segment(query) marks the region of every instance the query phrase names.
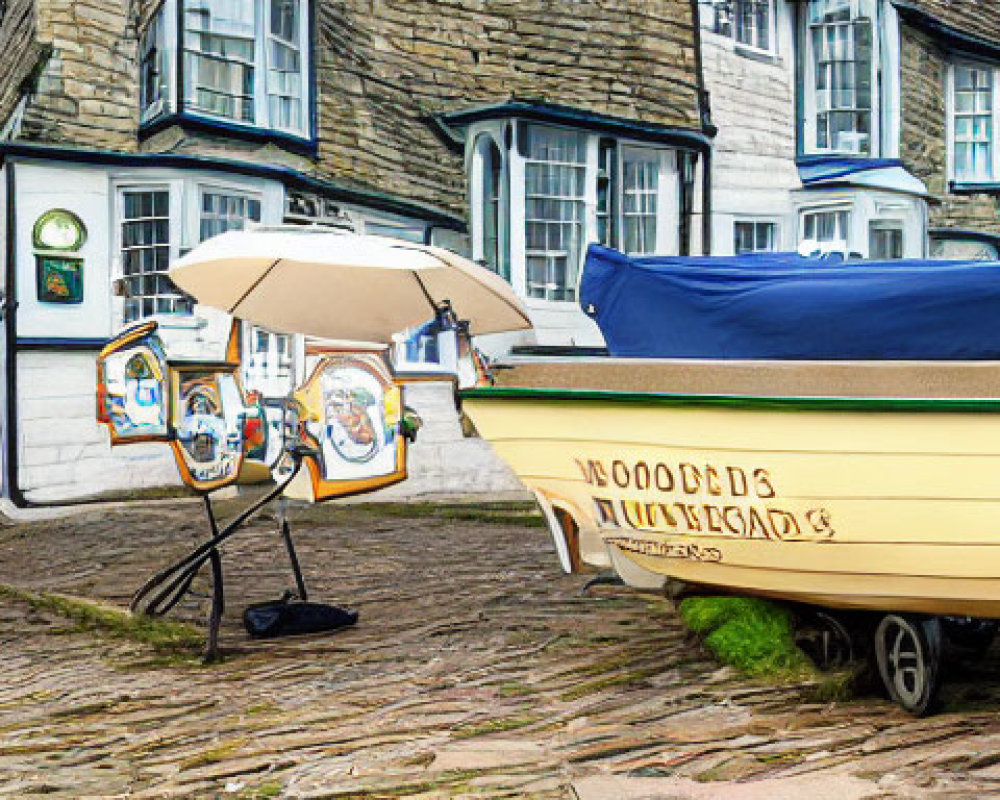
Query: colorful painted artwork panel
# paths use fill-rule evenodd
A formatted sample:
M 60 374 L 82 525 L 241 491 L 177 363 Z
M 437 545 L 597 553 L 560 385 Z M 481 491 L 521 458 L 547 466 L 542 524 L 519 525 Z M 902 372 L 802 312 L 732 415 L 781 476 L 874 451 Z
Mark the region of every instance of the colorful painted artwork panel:
M 167 440 L 169 436 L 166 373 L 166 357 L 153 325 L 126 334 L 111 342 L 98 357 L 98 419 L 109 426 L 113 444 L 136 441 Z
M 175 391 L 175 427 L 177 450 L 182 476 L 193 488 L 204 490 L 215 488 L 235 480 L 238 476 L 243 454 L 243 438 L 242 425 L 243 401 L 234 374 L 206 369 L 185 369 L 177 371 L 174 381 Z
M 294 394 L 301 417 L 300 434 L 305 444 L 316 452 L 306 460 L 311 487 L 304 493 L 295 488 L 290 496 L 301 496 L 317 501 L 377 489 L 403 480 L 406 475 L 406 447 L 400 433 L 402 394 L 381 356 L 369 353 L 337 353 L 321 357 L 309 380 Z

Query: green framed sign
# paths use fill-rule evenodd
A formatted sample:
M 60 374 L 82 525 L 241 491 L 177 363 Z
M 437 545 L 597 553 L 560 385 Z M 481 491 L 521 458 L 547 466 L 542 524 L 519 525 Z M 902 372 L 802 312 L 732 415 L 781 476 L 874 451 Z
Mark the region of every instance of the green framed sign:
M 39 302 L 62 304 L 78 304 L 83 302 L 83 258 L 36 254 L 36 271 L 37 293 Z

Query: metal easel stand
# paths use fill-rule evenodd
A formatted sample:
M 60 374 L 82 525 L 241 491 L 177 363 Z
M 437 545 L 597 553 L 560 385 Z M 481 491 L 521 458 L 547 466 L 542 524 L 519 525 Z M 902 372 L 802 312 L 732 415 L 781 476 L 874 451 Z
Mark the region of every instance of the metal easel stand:
M 187 594 L 194 579 L 207 560 L 211 565 L 213 589 L 204 660 L 210 662 L 218 659 L 218 634 L 225 603 L 223 573 L 219 547 L 253 515 L 281 495 L 300 470 L 304 453 L 298 450 L 290 450 L 293 460 L 293 469 L 286 479 L 240 514 L 220 531 L 209 493 L 202 495 L 212 535 L 210 539 L 173 564 L 155 574 L 134 594 L 129 609 L 134 613 L 142 613 L 152 616 L 164 616 Z M 300 594 L 304 595 L 305 588 L 283 507 L 280 515 L 282 535 L 291 560 Z M 148 602 L 142 603 L 154 590 L 159 590 Z

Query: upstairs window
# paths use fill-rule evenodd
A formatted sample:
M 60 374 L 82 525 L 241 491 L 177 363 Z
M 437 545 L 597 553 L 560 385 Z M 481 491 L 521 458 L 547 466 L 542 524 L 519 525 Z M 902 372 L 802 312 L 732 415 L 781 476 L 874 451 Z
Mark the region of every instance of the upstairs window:
M 761 51 L 770 52 L 773 48 L 773 0 L 699 0 L 700 21 L 702 27 L 715 33 L 732 39 L 739 45 Z
M 191 109 L 249 124 L 256 123 L 255 94 L 257 79 L 255 60 L 256 0 L 185 0 L 183 37 L 185 80 L 185 103 Z
M 153 17 L 140 43 L 140 98 L 141 120 L 146 121 L 160 115 L 166 111 L 169 104 L 169 85 L 170 65 L 169 52 L 166 45 L 164 16 L 162 11 Z
M 169 110 L 171 92 L 184 112 L 232 123 L 304 137 L 310 133 L 308 65 L 309 52 L 307 6 L 306 0 L 166 0 L 144 31 L 140 46 L 141 121 L 146 122 Z M 174 89 L 178 58 L 180 62 L 181 87 Z
M 995 94 L 1000 70 L 994 67 L 972 64 L 955 64 L 952 71 L 951 92 L 949 106 L 951 113 L 950 126 L 952 176 L 955 180 L 970 182 L 995 180 L 1000 172 L 997 168 L 996 123 L 997 105 Z
M 806 151 L 866 155 L 875 155 L 877 150 L 876 101 L 876 77 L 877 61 L 874 10 L 874 0 L 810 0 L 806 10 L 804 106 L 806 117 L 804 127 Z

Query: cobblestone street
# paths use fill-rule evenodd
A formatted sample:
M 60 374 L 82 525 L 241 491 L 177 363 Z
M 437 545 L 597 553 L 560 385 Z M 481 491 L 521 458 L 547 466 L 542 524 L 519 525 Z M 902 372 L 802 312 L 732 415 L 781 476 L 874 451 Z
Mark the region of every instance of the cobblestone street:
M 995 656 L 954 674 L 941 714 L 917 721 L 874 695 L 843 703 L 817 702 L 813 686 L 758 686 L 717 667 L 688 639 L 666 600 L 612 587 L 580 597 L 581 577 L 559 574 L 547 532 L 530 516 L 493 518 L 475 507 L 387 516 L 364 506 L 315 509 L 294 530 L 313 598 L 350 605 L 362 614 L 356 628 L 333 635 L 251 643 L 239 616 L 245 603 L 276 597 L 293 582 L 270 517 L 262 517 L 226 545 L 224 556 L 229 604 L 223 625 L 224 662 L 213 665 L 156 657 L 147 645 L 88 631 L 12 597 L 0 599 L 4 673 L 0 689 L 0 794 L 7 796 L 93 797 L 498 798 L 742 798 L 983 797 L 1000 791 L 1000 703 L 993 694 L 1000 682 Z M 0 530 L 0 583 L 97 599 L 122 607 L 144 578 L 201 538 L 204 531 L 199 505 L 188 501 L 122 507 Z M 208 608 L 203 585 L 174 615 L 199 626 Z

